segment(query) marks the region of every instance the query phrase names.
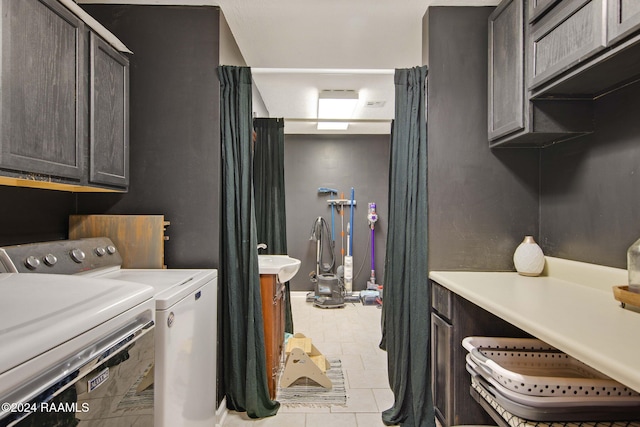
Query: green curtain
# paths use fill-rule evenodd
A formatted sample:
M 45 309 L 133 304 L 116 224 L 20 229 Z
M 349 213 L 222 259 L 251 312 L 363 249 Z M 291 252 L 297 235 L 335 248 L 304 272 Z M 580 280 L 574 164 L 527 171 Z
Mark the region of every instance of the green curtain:
M 252 81 L 250 68 L 242 67 L 221 66 L 218 70 L 220 79 L 221 165 L 220 277 L 222 316 L 223 327 L 222 348 L 224 369 L 223 376 L 228 408 L 247 413 L 249 417 L 258 418 L 275 415 L 280 403 L 270 400 L 267 382 L 266 363 L 258 265 L 256 227 L 252 181 Z
M 258 242 L 267 244 L 266 254 L 287 254 L 284 166 L 284 120 L 275 118 L 255 118 L 253 123 L 256 136 L 253 165 L 253 179 Z M 293 334 L 293 323 L 291 307 L 289 282 L 285 282 L 285 331 Z
M 395 74 L 395 115 L 391 139 L 389 177 L 389 211 L 384 280 L 384 298 L 382 318 L 382 339 L 380 347 L 387 351 L 389 381 L 395 400 L 393 407 L 383 412 L 382 419 L 386 425 L 400 424 L 404 426 L 435 426 L 431 389 L 429 344 L 430 318 L 430 296 L 428 284 L 427 245 L 427 137 L 425 88 L 427 73 L 427 67 L 416 67 L 411 69 L 396 69 Z

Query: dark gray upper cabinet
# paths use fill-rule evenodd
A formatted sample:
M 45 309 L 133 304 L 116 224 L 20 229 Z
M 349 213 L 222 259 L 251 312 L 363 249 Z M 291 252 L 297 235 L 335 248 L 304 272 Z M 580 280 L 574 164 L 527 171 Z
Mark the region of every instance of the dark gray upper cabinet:
M 488 135 L 491 147 L 538 147 L 579 136 L 592 131 L 592 103 L 579 100 L 551 101 L 530 99 L 530 93 L 525 84 L 530 59 L 525 48 L 529 26 L 526 17 L 527 3 L 523 0 L 503 0 L 489 18 L 489 34 Z
M 2 109 L 0 119 L 0 184 L 74 191 L 122 191 L 128 187 L 129 149 L 129 66 L 128 59 L 100 37 L 79 16 L 56 0 L 0 0 L 1 24 L 1 75 L 0 105 Z
M 2 66 L 0 164 L 1 168 L 21 172 L 50 175 L 79 180 L 83 175 L 84 134 L 82 114 L 86 97 L 82 66 L 85 62 L 85 28 L 83 22 L 55 0 L 3 0 L 0 4 L 2 16 Z
M 524 68 L 525 64 L 524 47 L 524 23 L 523 4 L 521 0 L 509 0 L 502 3 L 489 18 L 489 63 L 489 94 L 488 101 L 489 139 L 493 140 L 522 129 L 525 127 L 524 96 Z
M 636 0 L 608 0 L 608 28 L 607 40 L 608 44 L 615 43 L 640 29 L 640 1 Z
M 528 10 L 529 22 L 532 22 L 536 20 L 557 3 L 561 0 L 530 0 L 528 6 Z
M 533 33 L 528 48 L 532 53 L 532 72 L 529 84 L 533 98 L 595 98 L 640 79 L 640 0 L 563 0 L 553 7 L 539 20 L 533 24 Z
M 90 140 L 90 175 L 89 180 L 93 183 L 127 187 L 129 179 L 129 101 L 128 97 L 129 89 L 129 60 L 92 32 L 90 38 Z
M 565 0 L 556 7 L 533 26 L 530 45 L 531 59 L 531 70 L 529 88 L 533 89 L 550 80 L 605 48 L 606 44 L 606 23 L 603 4 L 603 0 Z

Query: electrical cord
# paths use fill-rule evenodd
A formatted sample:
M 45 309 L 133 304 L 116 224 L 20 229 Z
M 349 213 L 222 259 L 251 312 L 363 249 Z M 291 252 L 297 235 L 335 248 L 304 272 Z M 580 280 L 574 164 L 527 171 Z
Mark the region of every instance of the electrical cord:
M 323 258 L 324 256 L 324 249 L 323 236 L 325 240 L 330 239 L 331 233 L 328 225 L 324 218 L 320 217 L 315 219 L 311 228 L 311 239 L 319 240 L 320 244 L 318 249 L 319 253 L 315 255 L 319 258 L 319 269 L 321 273 L 328 273 L 334 270 L 335 264 L 335 255 L 334 246 L 331 240 L 328 240 L 329 246 L 329 253 L 331 257 L 331 262 L 328 268 L 324 268 Z M 318 221 L 320 221 L 320 229 L 317 228 Z
M 353 278 L 354 283 L 355 281 L 359 276 L 364 266 L 366 261 L 366 257 L 363 257 L 363 260 L 361 265 L 358 271 L 354 277 Z M 365 253 L 368 253 L 370 246 L 370 238 L 367 239 L 367 243 L 364 254 Z

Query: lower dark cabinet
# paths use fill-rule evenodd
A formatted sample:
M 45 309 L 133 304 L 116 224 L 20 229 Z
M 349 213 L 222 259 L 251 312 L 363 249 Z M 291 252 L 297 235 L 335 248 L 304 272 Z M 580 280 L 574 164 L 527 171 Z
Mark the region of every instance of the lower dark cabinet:
M 492 419 L 473 398 L 470 393 L 471 380 L 465 366 L 466 351 L 461 344 L 462 340 L 468 336 L 530 337 L 530 335 L 461 297 L 435 282 L 431 281 L 433 306 L 431 316 L 431 352 L 432 386 L 435 414 L 443 427 L 458 425 L 491 425 L 495 423 Z
M 450 367 L 452 359 L 451 354 L 453 347 L 453 326 L 437 314 L 433 312 L 431 316 L 432 357 L 433 387 L 433 393 L 434 407 L 437 417 L 443 425 L 451 425 L 453 418 L 453 407 L 452 394 L 453 387 L 451 375 L 453 370 Z

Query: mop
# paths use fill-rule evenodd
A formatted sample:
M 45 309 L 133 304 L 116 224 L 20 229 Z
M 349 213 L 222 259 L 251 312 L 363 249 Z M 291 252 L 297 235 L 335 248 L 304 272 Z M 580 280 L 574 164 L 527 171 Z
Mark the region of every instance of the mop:
M 344 257 L 344 275 L 345 293 L 348 297 L 352 294 L 353 288 L 353 260 L 352 255 L 353 235 L 352 237 L 353 229 L 353 221 L 354 199 L 354 189 L 352 186 L 351 190 L 350 209 L 350 217 L 349 222 L 347 225 L 347 256 Z

